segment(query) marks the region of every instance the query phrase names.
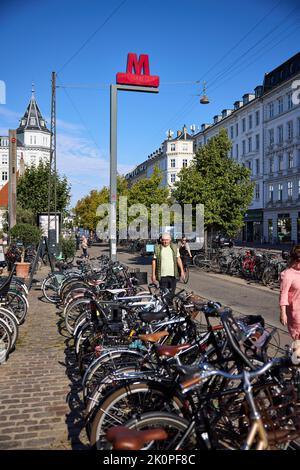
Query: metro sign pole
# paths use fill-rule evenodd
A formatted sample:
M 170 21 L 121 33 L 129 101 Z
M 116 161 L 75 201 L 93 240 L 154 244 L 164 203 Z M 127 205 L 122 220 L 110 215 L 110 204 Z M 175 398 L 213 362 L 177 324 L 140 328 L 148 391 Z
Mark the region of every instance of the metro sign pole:
M 117 219 L 116 215 L 117 203 L 117 90 L 124 91 L 154 93 L 158 93 L 159 77 L 150 75 L 149 60 L 148 55 L 142 54 L 137 60 L 137 55 L 129 52 L 127 60 L 127 68 L 126 73 L 118 73 L 116 77 L 117 85 L 110 85 L 110 213 L 109 224 L 110 246 L 110 259 L 114 262 L 117 258 Z

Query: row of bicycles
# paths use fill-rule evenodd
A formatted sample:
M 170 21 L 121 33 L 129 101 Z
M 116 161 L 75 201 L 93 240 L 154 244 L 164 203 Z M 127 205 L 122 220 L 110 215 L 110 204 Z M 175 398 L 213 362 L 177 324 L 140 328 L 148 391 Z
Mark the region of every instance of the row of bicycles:
M 261 315 L 235 317 L 231 310 L 214 301 L 204 301 L 185 290 L 179 291 L 173 298 L 167 290 L 159 290 L 154 284 L 142 289 L 125 266 L 117 262 L 113 263 L 103 256 L 96 259 L 80 262 L 76 269 L 68 268 L 58 274 L 52 273 L 45 279 L 43 288 L 46 298 L 60 307 L 67 329 L 74 341 L 74 352 L 82 378 L 82 395 L 86 433 L 90 441 L 91 448 L 99 450 L 112 449 L 134 450 L 143 449 L 159 450 L 266 449 L 297 449 L 300 435 L 300 348 L 295 344 L 288 346 L 279 354 L 277 330 L 267 327 Z
M 0 277 L 0 364 L 7 361 L 11 352 L 15 349 L 20 327 L 24 322 L 29 308 L 28 299 L 28 289 L 23 279 L 19 278 L 14 275 L 14 265 L 9 275 Z
M 287 253 L 283 252 L 282 254 L 250 249 L 224 248 L 226 249 L 208 249 L 195 255 L 193 259 L 193 263 L 195 267 L 204 271 L 222 273 L 239 277 L 261 283 L 268 287 L 278 288 L 280 284 L 280 275 L 283 270 L 287 268 Z

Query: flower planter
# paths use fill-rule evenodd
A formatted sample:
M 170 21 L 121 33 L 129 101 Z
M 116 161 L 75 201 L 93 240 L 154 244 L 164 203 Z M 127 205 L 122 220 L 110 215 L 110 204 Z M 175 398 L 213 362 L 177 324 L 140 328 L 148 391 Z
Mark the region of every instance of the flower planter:
M 27 278 L 29 274 L 30 263 L 24 262 L 19 262 L 17 263 L 16 264 L 16 275 L 19 277 L 23 278 Z

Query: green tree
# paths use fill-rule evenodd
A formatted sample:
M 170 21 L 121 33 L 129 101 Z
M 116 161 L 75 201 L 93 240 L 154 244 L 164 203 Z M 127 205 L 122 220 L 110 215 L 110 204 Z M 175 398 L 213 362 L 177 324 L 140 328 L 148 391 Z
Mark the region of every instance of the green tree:
M 22 209 L 31 211 L 34 215 L 39 212 L 48 212 L 48 197 L 49 175 L 49 162 L 40 162 L 37 167 L 33 166 L 26 168 L 25 173 L 18 179 L 17 188 L 17 200 Z M 65 176 L 61 177 L 57 172 L 56 176 L 52 176 L 51 186 L 54 187 L 54 182 L 56 177 L 57 199 L 57 211 L 64 214 L 70 200 L 70 186 Z M 51 208 L 52 211 L 54 208 L 54 199 L 52 193 Z
M 100 191 L 95 190 L 91 190 L 90 193 L 78 201 L 73 211 L 75 215 L 75 224 L 89 230 L 95 231 L 98 223 L 100 219 L 100 217 L 96 215 L 97 208 L 102 204 L 109 203 L 110 199 L 110 193 L 108 187 L 104 186 Z M 124 176 L 117 176 L 117 196 L 123 195 L 123 196 L 127 195 L 128 191 L 127 182 Z
M 207 145 L 201 147 L 197 152 L 193 162 L 189 167 L 183 168 L 179 174 L 179 181 L 175 183 L 175 189 L 173 193 L 174 198 L 181 204 L 187 203 L 198 204 L 204 204 L 204 221 L 206 229 L 211 230 L 220 230 L 233 237 L 239 229 L 243 226 L 243 217 L 252 199 L 254 186 L 250 178 L 250 171 L 227 156 L 231 148 L 231 143 L 227 136 L 225 129 L 221 129 L 218 135 L 212 138 Z

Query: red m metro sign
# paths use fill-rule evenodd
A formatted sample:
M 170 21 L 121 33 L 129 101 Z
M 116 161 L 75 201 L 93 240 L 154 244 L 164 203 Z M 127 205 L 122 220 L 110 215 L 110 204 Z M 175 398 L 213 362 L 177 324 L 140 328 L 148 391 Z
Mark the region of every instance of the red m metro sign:
M 149 61 L 149 57 L 145 54 L 141 54 L 138 61 L 137 53 L 128 53 L 127 62 L 127 68 L 126 73 L 117 73 L 116 78 L 117 84 L 132 85 L 155 87 L 159 87 L 159 76 L 154 76 L 150 75 Z

